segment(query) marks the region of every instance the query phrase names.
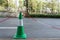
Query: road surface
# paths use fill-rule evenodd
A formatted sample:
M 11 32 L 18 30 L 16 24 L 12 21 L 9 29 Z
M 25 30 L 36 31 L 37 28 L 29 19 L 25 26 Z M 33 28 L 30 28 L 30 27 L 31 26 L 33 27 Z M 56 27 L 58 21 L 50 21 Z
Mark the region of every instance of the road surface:
M 25 33 L 27 34 L 27 38 L 60 38 L 60 19 L 58 18 L 24 18 L 24 23 Z M 10 18 L 4 21 L 3 20 L 7 18 L 0 18 L 0 38 L 13 38 L 13 36 L 16 32 L 16 29 L 19 23 L 18 18 Z M 1 22 L 2 21 L 4 22 Z

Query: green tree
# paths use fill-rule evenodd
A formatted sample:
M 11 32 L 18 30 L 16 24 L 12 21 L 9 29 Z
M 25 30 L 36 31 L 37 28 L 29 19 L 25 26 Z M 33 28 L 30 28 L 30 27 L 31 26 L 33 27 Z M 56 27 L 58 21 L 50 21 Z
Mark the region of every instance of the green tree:
M 2 6 L 7 7 L 8 5 L 8 1 L 6 0 L 0 0 L 0 6 Z
M 51 3 L 52 1 L 51 6 L 51 10 L 53 14 L 55 12 L 53 11 L 57 9 L 57 7 L 56 1 L 58 0 L 52 0 Z
M 38 0 L 37 9 L 38 12 L 43 13 L 45 13 L 43 11 L 45 7 L 46 9 L 46 4 L 48 4 L 44 1 L 40 0 L 41 1 Z
M 29 0 L 28 3 L 29 5 L 28 6 L 31 10 L 31 11 L 35 12 L 37 8 L 37 1 L 35 0 Z

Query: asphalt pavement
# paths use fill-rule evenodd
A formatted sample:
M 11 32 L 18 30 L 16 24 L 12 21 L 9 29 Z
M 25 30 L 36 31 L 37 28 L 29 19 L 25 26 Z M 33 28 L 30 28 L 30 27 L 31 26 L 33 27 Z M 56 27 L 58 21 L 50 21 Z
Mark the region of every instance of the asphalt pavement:
M 60 19 L 58 18 L 24 18 L 24 23 L 25 33 L 27 34 L 27 38 L 60 38 Z M 13 36 L 16 32 L 16 29 L 19 24 L 19 22 L 18 18 L 10 18 L 6 20 L 3 20 L 7 18 L 0 18 L 0 38 L 13 38 Z M 4 22 L 1 22 L 2 21 Z M 5 29 L 5 27 L 6 27 L 6 28 Z M 10 29 L 10 27 L 11 27 L 11 28 Z

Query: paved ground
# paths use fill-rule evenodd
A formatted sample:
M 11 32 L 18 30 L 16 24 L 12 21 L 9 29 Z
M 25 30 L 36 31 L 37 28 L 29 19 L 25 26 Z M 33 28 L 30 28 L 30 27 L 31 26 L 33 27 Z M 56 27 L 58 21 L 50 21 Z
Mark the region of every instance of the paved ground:
M 55 19 L 51 18 L 32 18 L 34 19 L 28 18 L 24 18 L 24 23 L 25 31 L 26 33 L 28 38 L 60 38 L 60 19 L 59 19 L 53 18 Z M 18 26 L 18 19 L 16 18 L 8 18 L 10 19 L 3 21 L 5 22 L 1 22 L 1 20 L 2 21 L 7 18 L 0 18 L 0 20 L 1 24 L 0 22 L 0 38 L 12 38 L 16 31 L 16 27 Z M 11 27 L 11 28 L 7 28 L 7 27 Z M 6 27 L 5 29 L 3 28 Z M 12 28 L 12 27 L 13 27 L 14 28 Z M 1 30 L 1 28 L 2 28 L 2 29 Z
M 9 39 L 0 39 L 1 40 L 60 40 L 60 38 L 35 38 L 29 39 L 31 38 L 25 39 L 13 39 L 7 38 Z

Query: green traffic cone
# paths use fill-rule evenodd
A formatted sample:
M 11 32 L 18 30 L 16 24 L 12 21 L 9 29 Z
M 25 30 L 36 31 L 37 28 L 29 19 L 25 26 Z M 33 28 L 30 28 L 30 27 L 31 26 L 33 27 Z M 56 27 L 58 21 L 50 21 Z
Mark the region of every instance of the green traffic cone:
M 17 31 L 15 35 L 14 36 L 15 39 L 23 39 L 27 38 L 25 33 L 24 32 L 23 20 L 23 17 L 22 12 L 20 12 L 19 17 L 20 24 L 17 28 Z

